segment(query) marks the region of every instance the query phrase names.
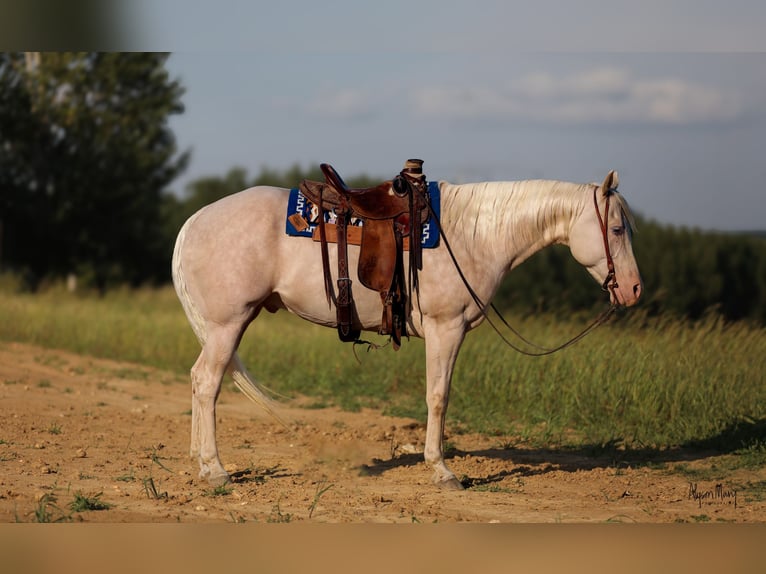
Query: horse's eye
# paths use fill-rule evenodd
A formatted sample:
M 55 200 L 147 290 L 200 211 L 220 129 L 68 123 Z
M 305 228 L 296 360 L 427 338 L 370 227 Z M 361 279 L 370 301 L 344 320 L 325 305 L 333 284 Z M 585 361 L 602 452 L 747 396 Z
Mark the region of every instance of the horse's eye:
M 620 236 L 624 234 L 625 228 L 621 226 L 617 226 L 612 228 L 612 234 L 616 236 Z

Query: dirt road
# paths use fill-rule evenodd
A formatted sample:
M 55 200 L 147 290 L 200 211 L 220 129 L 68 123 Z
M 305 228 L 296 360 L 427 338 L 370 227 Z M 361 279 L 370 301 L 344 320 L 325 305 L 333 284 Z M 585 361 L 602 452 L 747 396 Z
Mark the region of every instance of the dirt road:
M 218 433 L 222 461 L 235 479 L 227 488 L 213 489 L 197 479 L 196 463 L 189 460 L 190 396 L 188 383 L 175 375 L 133 364 L 119 363 L 13 343 L 1 343 L 0 354 L 0 522 L 63 520 L 94 522 L 299 522 L 390 523 L 627 522 L 650 523 L 697 522 L 765 522 L 766 512 L 763 490 L 766 469 L 730 471 L 716 476 L 722 457 L 706 457 L 698 453 L 670 452 L 661 460 L 652 462 L 589 456 L 584 452 L 536 450 L 515 445 L 515 437 L 488 437 L 472 434 L 448 436 L 454 448 L 449 463 L 468 488 L 462 492 L 438 491 L 430 483 L 431 472 L 421 460 L 425 427 L 413 420 L 381 416 L 378 412 L 347 413 L 334 409 L 305 409 L 297 402 L 287 406 L 288 429 L 279 425 L 227 385 L 219 400 Z

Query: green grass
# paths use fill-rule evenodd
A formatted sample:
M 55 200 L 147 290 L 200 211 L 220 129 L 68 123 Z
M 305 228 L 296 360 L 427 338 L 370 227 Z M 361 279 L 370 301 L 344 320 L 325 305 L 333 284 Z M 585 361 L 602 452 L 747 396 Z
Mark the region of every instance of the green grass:
M 94 494 L 89 496 L 84 494 L 81 492 L 76 492 L 73 499 L 70 503 L 69 508 L 74 512 L 79 512 L 105 510 L 111 509 L 112 505 L 108 503 L 101 501 L 100 498 L 103 493 Z
M 63 513 L 56 503 L 57 499 L 56 495 L 52 493 L 45 493 L 39 500 L 33 512 L 33 522 L 42 523 L 49 523 L 66 522 L 72 519 Z
M 468 336 L 456 365 L 447 424 L 451 432 L 470 430 L 498 436 L 501 442 L 596 449 L 661 449 L 680 446 L 723 451 L 740 456 L 743 464 L 758 468 L 766 463 L 763 440 L 766 427 L 766 386 L 762 385 L 766 366 L 766 331 L 743 323 L 725 324 L 712 316 L 695 323 L 665 318 L 650 318 L 634 310 L 600 328 L 573 347 L 548 357 L 529 358 L 508 350 L 489 328 L 483 327 Z M 159 367 L 183 381 L 200 350 L 171 288 L 115 291 L 101 297 L 72 295 L 57 289 L 38 295 L 4 293 L 0 300 L 0 341 L 18 341 L 95 356 L 133 362 L 119 374 L 161 384 L 142 368 Z M 273 315 L 264 312 L 251 326 L 239 347 L 241 356 L 257 378 L 273 390 L 286 396 L 309 395 L 315 405 L 338 405 L 350 411 L 372 406 L 387 414 L 426 419 L 424 342 L 412 338 L 397 353 L 388 348 L 368 352 L 358 346 L 358 363 L 351 346 L 340 343 L 334 330 L 313 325 L 283 312 Z M 546 315 L 535 317 L 508 317 L 526 336 L 543 345 L 556 345 L 579 331 L 590 318 Z
M 313 499 L 309 507 L 309 511 L 308 515 L 309 519 L 312 517 L 322 496 L 328 491 L 334 487 L 334 484 L 327 484 L 325 478 L 317 483 L 315 494 Z
M 25 342 L 100 357 L 137 362 L 136 368 L 125 371 L 120 376 L 135 376 L 141 373 L 139 365 L 149 365 L 180 372 L 187 372 L 198 351 L 197 342 L 188 326 L 172 289 L 153 290 L 149 289 L 113 291 L 102 297 L 87 295 L 73 295 L 60 288 L 53 288 L 41 294 L 3 293 L 0 310 L 4 320 L 0 322 L 0 340 Z
M 456 369 L 454 393 L 451 400 L 457 417 L 465 416 L 469 426 L 486 432 L 503 434 L 515 431 L 511 421 L 530 428 L 547 442 L 566 441 L 568 431 L 574 429 L 585 442 L 597 445 L 614 443 L 637 447 L 669 446 L 707 440 L 712 447 L 716 437 L 728 438 L 727 448 L 753 439 L 766 416 L 766 390 L 762 383 L 766 365 L 766 337 L 763 331 L 742 324 L 726 326 L 713 319 L 697 324 L 657 321 L 638 329 L 639 317 L 627 316 L 615 325 L 599 329 L 576 346 L 547 358 L 529 358 L 511 355 L 488 333 L 467 340 Z M 544 334 L 543 321 L 549 321 L 548 332 L 556 334 L 571 332 L 575 325 L 565 322 L 560 327 L 547 318 L 524 326 L 531 336 L 549 343 L 553 338 Z M 738 425 L 743 431 L 738 438 L 730 431 Z
M 234 489 L 226 485 L 222 485 L 209 490 L 204 492 L 204 496 L 215 497 L 221 497 L 230 495 Z

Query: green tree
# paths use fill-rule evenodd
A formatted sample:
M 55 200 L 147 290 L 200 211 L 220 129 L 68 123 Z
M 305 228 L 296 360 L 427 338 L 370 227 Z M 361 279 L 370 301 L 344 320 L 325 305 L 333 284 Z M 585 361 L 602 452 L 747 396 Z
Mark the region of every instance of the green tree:
M 161 207 L 163 189 L 185 168 L 189 153 L 178 153 L 174 137 L 167 124 L 168 115 L 182 112 L 182 86 L 169 78 L 164 66 L 167 55 L 151 53 L 55 53 L 31 54 L 8 53 L 0 55 L 0 215 L 3 233 L 0 264 L 25 272 L 32 285 L 45 277 L 57 277 L 73 272 L 88 277 L 102 289 L 110 282 L 136 283 L 166 277 L 169 257 Z

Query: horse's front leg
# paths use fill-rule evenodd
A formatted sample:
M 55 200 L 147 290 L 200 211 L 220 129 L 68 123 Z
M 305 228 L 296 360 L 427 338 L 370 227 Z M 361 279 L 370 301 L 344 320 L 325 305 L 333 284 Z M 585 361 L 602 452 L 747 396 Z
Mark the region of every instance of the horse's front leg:
M 428 413 L 424 455 L 425 461 L 434 468 L 433 482 L 441 488 L 452 489 L 463 489 L 462 484 L 444 462 L 443 443 L 444 427 L 452 375 L 458 352 L 465 335 L 465 323 L 461 320 L 448 324 L 431 321 L 424 321 L 426 348 L 427 401 Z

